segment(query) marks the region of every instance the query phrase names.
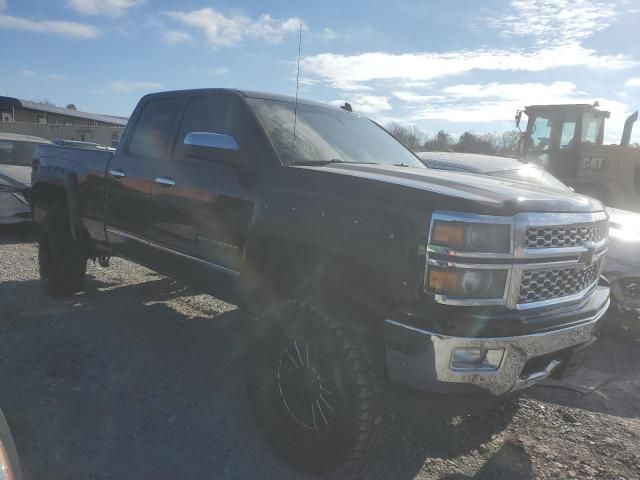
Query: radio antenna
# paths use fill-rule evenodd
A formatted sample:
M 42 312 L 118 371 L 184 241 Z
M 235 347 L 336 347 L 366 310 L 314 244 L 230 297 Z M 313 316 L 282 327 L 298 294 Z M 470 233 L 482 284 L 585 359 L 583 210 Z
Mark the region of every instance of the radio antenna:
M 300 23 L 299 30 L 299 40 L 298 51 L 297 64 L 296 87 L 295 93 L 294 116 L 293 129 L 292 152 L 292 163 L 295 164 L 295 150 L 296 130 L 297 118 L 298 96 L 299 85 L 300 69 L 301 48 L 302 36 L 302 23 Z

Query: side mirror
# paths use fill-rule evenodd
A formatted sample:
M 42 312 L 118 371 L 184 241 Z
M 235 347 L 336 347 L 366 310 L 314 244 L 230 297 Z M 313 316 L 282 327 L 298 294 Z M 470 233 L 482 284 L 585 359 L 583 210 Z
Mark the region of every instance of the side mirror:
M 188 132 L 184 138 L 185 156 L 201 160 L 216 162 L 245 167 L 248 163 L 246 158 L 241 155 L 236 141 L 234 137 L 230 135 L 207 132 Z
M 519 109 L 516 113 L 515 120 L 515 124 L 516 128 L 520 129 L 520 124 L 522 115 L 522 111 L 520 110 Z

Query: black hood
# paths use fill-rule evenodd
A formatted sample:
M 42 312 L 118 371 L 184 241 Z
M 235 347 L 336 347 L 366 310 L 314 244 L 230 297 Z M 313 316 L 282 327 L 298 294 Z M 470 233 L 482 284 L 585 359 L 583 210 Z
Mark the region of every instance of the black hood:
M 367 179 L 425 191 L 440 195 L 466 200 L 477 207 L 475 211 L 489 211 L 503 214 L 511 214 L 521 212 L 590 212 L 603 210 L 602 204 L 595 199 L 571 192 L 563 192 L 521 182 L 486 176 L 424 168 L 415 168 L 362 164 L 332 164 L 324 166 L 300 167 L 295 168 L 306 168 Z

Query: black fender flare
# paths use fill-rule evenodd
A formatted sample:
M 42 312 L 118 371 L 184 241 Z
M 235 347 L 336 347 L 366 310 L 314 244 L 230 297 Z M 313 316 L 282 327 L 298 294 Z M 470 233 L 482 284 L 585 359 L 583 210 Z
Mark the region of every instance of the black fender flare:
M 76 173 L 67 169 L 55 166 L 41 166 L 34 176 L 31 189 L 31 195 L 32 211 L 38 200 L 37 195 L 38 187 L 42 185 L 48 185 L 56 187 L 60 189 L 65 193 L 65 197 L 68 217 L 72 235 L 74 241 L 79 241 L 82 237 L 82 225 L 81 225 L 77 191 L 78 181 Z

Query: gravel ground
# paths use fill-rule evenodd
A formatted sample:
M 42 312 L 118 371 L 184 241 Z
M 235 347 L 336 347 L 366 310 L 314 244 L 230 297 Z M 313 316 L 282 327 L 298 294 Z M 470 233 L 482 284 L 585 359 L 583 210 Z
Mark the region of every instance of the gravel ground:
M 3 331 L 0 341 L 0 404 L 12 428 L 26 479 L 186 479 L 305 478 L 275 457 L 256 430 L 244 391 L 244 353 L 247 321 L 234 307 L 118 258 L 108 270 L 90 264 L 87 291 L 65 300 L 52 300 L 42 295 L 38 284 L 36 248 L 31 228 L 0 229 L 0 325 Z M 537 386 L 480 414 L 467 415 L 462 405 L 449 399 L 395 394 L 390 402 L 391 420 L 385 448 L 371 465 L 366 478 L 421 479 L 488 479 L 571 478 L 640 479 L 640 343 L 618 343 L 605 337 L 597 342 L 584 369 L 607 380 L 597 389 L 581 394 L 568 383 Z

